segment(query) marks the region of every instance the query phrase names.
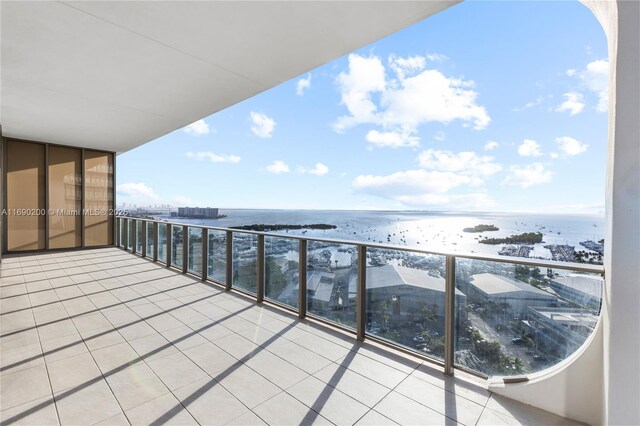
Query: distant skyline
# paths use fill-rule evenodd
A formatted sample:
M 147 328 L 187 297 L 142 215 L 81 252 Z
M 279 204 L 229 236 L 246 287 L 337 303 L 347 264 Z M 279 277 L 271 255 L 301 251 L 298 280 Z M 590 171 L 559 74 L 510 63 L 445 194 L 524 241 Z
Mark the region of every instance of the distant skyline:
M 608 69 L 605 34 L 589 10 L 578 2 L 464 2 L 388 37 L 335 60 L 258 95 L 117 157 L 117 204 L 206 206 L 223 208 L 476 211 L 603 214 L 607 141 Z

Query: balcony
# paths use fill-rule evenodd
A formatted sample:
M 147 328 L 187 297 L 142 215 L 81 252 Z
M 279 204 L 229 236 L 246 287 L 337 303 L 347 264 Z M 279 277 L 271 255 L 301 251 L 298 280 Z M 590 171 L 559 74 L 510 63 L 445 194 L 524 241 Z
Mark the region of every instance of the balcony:
M 570 424 L 569 420 L 488 392 L 485 384 L 457 369 L 455 377 L 445 375 L 438 363 L 374 340 L 358 341 L 353 334 L 312 318 L 300 318 L 276 303 L 259 303 L 241 291 L 229 291 L 224 287 L 116 248 L 17 256 L 3 259 L 1 267 L 2 424 L 312 424 Z M 194 270 L 193 256 L 174 250 L 179 246 L 169 226 L 169 244 L 143 244 L 134 238 L 127 243 L 154 258 L 159 252 L 178 262 L 179 269 Z M 265 236 L 249 234 L 261 241 Z

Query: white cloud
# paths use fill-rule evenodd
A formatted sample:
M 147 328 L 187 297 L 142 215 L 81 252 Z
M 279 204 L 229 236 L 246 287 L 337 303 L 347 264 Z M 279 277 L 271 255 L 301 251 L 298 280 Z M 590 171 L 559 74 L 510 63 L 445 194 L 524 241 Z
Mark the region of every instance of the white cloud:
M 426 55 L 426 59 L 431 62 L 443 62 L 449 59 L 446 55 L 438 53 L 427 53 Z
M 389 56 L 388 61 L 389 66 L 395 73 L 397 77 L 401 80 L 405 79 L 409 75 L 415 75 L 416 73 L 425 69 L 426 63 L 426 58 L 418 55 L 410 57 L 402 58 L 404 57 L 398 57 L 393 54 Z
M 570 92 L 563 94 L 565 101 L 555 109 L 560 112 L 568 111 L 571 116 L 576 115 L 583 111 L 585 105 L 583 95 L 578 92 Z
M 417 136 L 413 136 L 408 132 L 396 132 L 392 131 L 388 132 L 380 132 L 377 130 L 370 130 L 366 136 L 366 140 L 371 144 L 378 147 L 389 147 L 393 148 L 408 147 L 414 147 L 419 145 L 419 139 Z
M 118 195 L 130 197 L 139 197 L 149 199 L 159 199 L 159 197 L 154 191 L 154 190 L 145 184 L 146 183 L 126 183 L 117 185 L 116 190 Z
M 375 56 L 365 57 L 355 54 L 350 54 L 348 58 L 349 64 L 349 69 L 348 73 L 343 72 L 339 74 L 337 80 L 341 94 L 341 101 L 346 107 L 350 115 L 339 117 L 337 121 L 334 125 L 334 130 L 341 132 L 347 128 L 358 124 L 376 122 L 376 118 L 377 108 L 372 99 L 371 94 L 377 92 L 382 92 L 385 88 L 386 82 L 385 69 L 380 59 Z
M 465 152 L 453 153 L 449 151 L 441 151 L 429 149 L 419 154 L 418 159 L 420 166 L 424 168 L 444 172 L 449 172 L 458 173 L 464 175 L 480 177 L 481 176 L 490 176 L 502 170 L 502 166 L 494 162 L 494 158 L 490 156 L 479 156 L 475 153 L 469 151 Z M 469 183 L 476 185 L 482 182 L 477 181 Z
M 200 161 L 207 159 L 214 163 L 237 163 L 242 159 L 238 156 L 234 155 L 230 155 L 216 154 L 212 152 L 208 151 L 199 152 L 193 153 L 195 152 L 187 151 L 186 156 L 190 158 L 194 158 Z
M 301 78 L 297 81 L 296 88 L 296 94 L 299 96 L 303 96 L 305 91 L 305 90 L 309 88 L 311 84 L 311 74 L 308 74 L 306 78 Z
M 460 175 L 451 172 L 429 171 L 419 169 L 398 172 L 385 176 L 363 175 L 357 176 L 353 182 L 354 189 L 373 195 L 383 196 L 389 198 L 396 196 L 406 195 L 439 194 L 444 193 L 455 187 L 472 182 L 472 177 Z
M 250 112 L 250 117 L 252 122 L 251 131 L 257 136 L 263 138 L 271 138 L 276 125 L 276 122 L 271 118 L 264 114 L 255 112 Z
M 266 171 L 273 174 L 280 174 L 289 172 L 290 170 L 287 164 L 280 160 L 275 160 L 272 164 L 265 167 L 265 171 Z
M 542 96 L 538 96 L 535 100 L 527 102 L 523 107 L 515 108 L 514 111 L 518 112 L 523 111 L 530 108 L 541 105 L 544 101 L 544 97 Z
M 318 176 L 326 175 L 329 171 L 329 168 L 325 165 L 321 163 L 316 163 L 315 167 L 312 169 L 307 171 L 307 173 Z
M 446 137 L 445 133 L 441 131 L 439 131 L 435 133 L 433 138 L 438 141 L 444 141 Z
M 521 156 L 539 156 L 543 155 L 540 146 L 535 140 L 525 139 L 522 144 L 518 148 L 518 154 Z
M 536 185 L 551 182 L 553 174 L 553 172 L 546 170 L 544 165 L 541 163 L 533 163 L 523 166 L 510 166 L 509 173 L 506 178 L 502 181 L 502 185 L 507 186 L 517 186 L 523 188 L 527 188 Z
M 609 64 L 608 60 L 597 60 L 587 64 L 586 69 L 579 75 L 586 88 L 597 94 L 599 99 L 596 108 L 597 111 L 604 112 L 608 110 L 608 93 L 609 71 Z
M 356 177 L 352 183 L 353 188 L 358 192 L 399 202 L 408 207 L 415 208 L 477 209 L 493 206 L 495 202 L 485 193 L 481 192 L 462 194 L 446 194 L 451 189 L 472 183 L 476 178 L 449 172 L 429 171 L 419 169 L 398 172 L 385 176 L 361 175 Z
M 207 123 L 206 123 L 203 118 L 183 128 L 183 130 L 185 133 L 197 136 L 205 135 L 211 133 L 211 129 Z
M 563 137 L 559 137 L 554 140 L 559 145 L 559 149 L 567 156 L 574 156 L 587 151 L 588 145 L 581 142 L 571 137 L 565 136 Z
M 608 95 L 609 73 L 609 61 L 605 59 L 593 61 L 587 64 L 584 70 L 578 71 L 574 69 L 570 69 L 566 71 L 567 76 L 572 77 L 576 77 L 580 80 L 582 87 L 593 93 L 599 98 L 595 109 L 599 112 L 606 112 L 608 109 Z M 582 98 L 578 101 L 584 104 Z
M 484 149 L 486 151 L 491 151 L 499 147 L 499 143 L 495 141 L 488 141 L 484 146 L 483 150 Z
M 476 129 L 483 129 L 490 123 L 490 118 L 485 108 L 477 104 L 477 92 L 473 91 L 474 81 L 450 78 L 435 69 L 427 69 L 423 57 L 415 56 L 405 58 L 393 56 L 389 57 L 389 67 L 397 77 L 388 81 L 386 70 L 380 58 L 376 56 L 365 57 L 355 54 L 350 54 L 348 71 L 340 73 L 337 79 L 342 101 L 350 114 L 338 118 L 334 124 L 334 130 L 341 132 L 350 127 L 361 124 L 372 124 L 382 126 L 385 132 L 415 133 L 419 125 L 430 122 L 448 123 L 457 120 L 463 121 L 465 125 L 471 125 Z

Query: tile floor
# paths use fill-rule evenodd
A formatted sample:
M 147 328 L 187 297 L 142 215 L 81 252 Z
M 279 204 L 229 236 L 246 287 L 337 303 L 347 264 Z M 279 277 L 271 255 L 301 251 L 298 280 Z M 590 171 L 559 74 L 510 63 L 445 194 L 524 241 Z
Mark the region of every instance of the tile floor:
M 431 365 L 354 338 L 312 321 L 300 321 L 294 315 L 266 305 L 260 306 L 243 296 L 200 281 L 116 248 L 2 258 L 0 265 L 0 399 L 0 424 L 126 425 L 130 424 L 293 425 L 301 424 L 370 425 L 404 424 L 408 425 L 445 424 L 481 425 L 514 424 L 571 424 L 568 420 L 495 395 L 463 377 L 449 378 Z

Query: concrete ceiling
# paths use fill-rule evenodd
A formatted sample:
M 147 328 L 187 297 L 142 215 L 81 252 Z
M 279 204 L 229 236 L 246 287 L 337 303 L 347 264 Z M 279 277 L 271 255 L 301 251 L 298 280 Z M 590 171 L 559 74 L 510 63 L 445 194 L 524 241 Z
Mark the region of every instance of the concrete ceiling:
M 4 136 L 124 152 L 223 109 L 434 14 L 456 3 L 449 1 L 353 1 L 318 2 L 311 1 L 205 2 L 96 1 L 89 2 L 26 1 L 1 1 L 1 61 L 0 121 Z

